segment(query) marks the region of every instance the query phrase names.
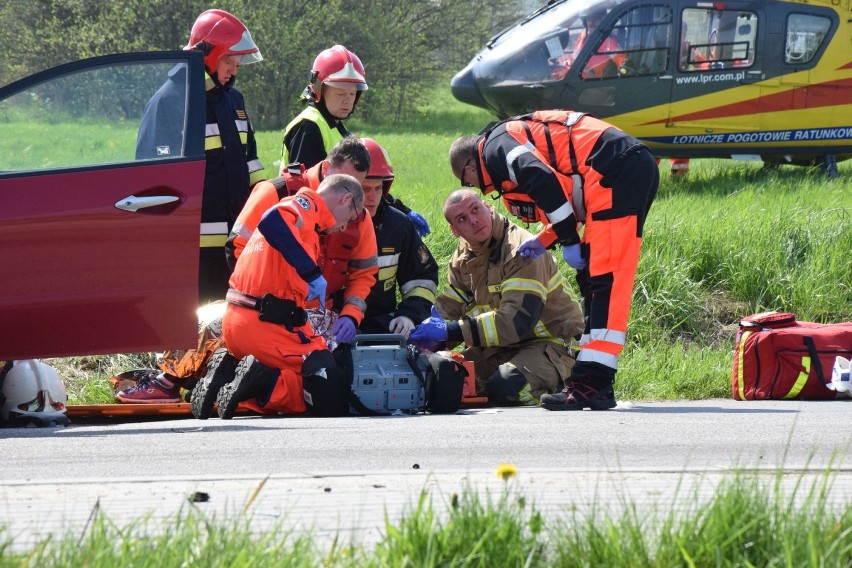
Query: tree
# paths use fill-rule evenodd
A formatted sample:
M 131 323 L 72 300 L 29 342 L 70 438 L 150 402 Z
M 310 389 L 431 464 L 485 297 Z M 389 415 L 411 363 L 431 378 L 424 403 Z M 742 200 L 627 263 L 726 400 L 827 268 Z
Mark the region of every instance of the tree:
M 491 35 L 529 10 L 528 0 L 303 0 L 223 0 L 218 6 L 237 15 L 248 27 L 265 60 L 242 70 L 238 79 L 257 129 L 281 128 L 302 109 L 298 98 L 306 85 L 314 58 L 320 51 L 339 43 L 357 53 L 365 65 L 369 89 L 358 109 L 359 117 L 402 121 L 437 81 L 445 79 L 464 65 Z M 7 0 L 0 8 L 0 47 L 7 58 L 0 70 L 0 81 L 4 84 L 32 73 L 68 61 L 116 52 L 181 49 L 185 46 L 194 19 L 210 5 L 194 0 L 179 3 L 172 0 L 126 0 L 122 2 L 104 2 L 100 0 Z

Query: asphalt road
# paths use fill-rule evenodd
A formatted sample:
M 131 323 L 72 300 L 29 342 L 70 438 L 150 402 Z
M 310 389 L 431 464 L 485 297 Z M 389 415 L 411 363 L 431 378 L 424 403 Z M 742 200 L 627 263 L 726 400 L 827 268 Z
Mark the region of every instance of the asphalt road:
M 688 508 L 708 498 L 738 470 L 746 470 L 771 484 L 783 470 L 783 485 L 791 490 L 801 478 L 817 483 L 831 470 L 831 502 L 852 507 L 852 431 L 849 419 L 852 401 L 804 402 L 707 400 L 695 402 L 623 403 L 607 412 L 549 412 L 538 408 L 466 409 L 455 415 L 334 418 L 238 416 L 232 420 L 161 419 L 146 421 L 75 419 L 70 427 L 47 429 L 0 429 L 0 497 L 0 525 L 6 525 L 17 547 L 27 546 L 46 535 L 82 531 L 95 508 L 122 527 L 144 516 L 154 523 L 195 507 L 220 520 L 239 514 L 248 502 L 259 530 L 265 520 L 332 534 L 347 530 L 367 541 L 378 536 L 387 512 L 393 520 L 406 511 L 425 488 L 438 501 L 463 490 L 500 492 L 507 484 L 494 473 L 499 464 L 512 463 L 519 473 L 508 483 L 551 516 L 593 505 L 618 507 L 629 501 L 643 508 Z M 188 497 L 196 492 L 210 498 L 190 505 Z

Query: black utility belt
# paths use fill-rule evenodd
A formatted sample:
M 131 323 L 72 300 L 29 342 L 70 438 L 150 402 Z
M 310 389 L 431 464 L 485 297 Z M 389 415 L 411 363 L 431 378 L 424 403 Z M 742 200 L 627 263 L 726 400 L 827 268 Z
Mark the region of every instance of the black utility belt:
M 230 303 L 258 311 L 259 320 L 269 323 L 282 324 L 289 328 L 305 326 L 308 320 L 307 313 L 303 308 L 298 307 L 294 301 L 278 298 L 272 294 L 267 294 L 262 297 L 253 296 L 231 289 L 227 293 L 226 300 Z

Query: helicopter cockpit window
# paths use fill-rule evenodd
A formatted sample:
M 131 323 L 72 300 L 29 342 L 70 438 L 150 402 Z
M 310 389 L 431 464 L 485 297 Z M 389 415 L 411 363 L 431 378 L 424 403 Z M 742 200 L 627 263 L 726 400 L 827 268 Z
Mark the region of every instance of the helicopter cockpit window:
M 547 39 L 545 43 L 550 56 L 551 76 L 557 80 L 564 78 L 574 64 L 582 64 L 580 75 L 584 80 L 597 80 L 664 73 L 668 67 L 671 40 L 672 20 L 671 10 L 668 6 L 657 4 L 648 4 L 636 7 L 626 12 L 612 25 L 602 27 L 602 21 L 608 14 L 607 9 L 593 7 L 583 11 L 579 16 L 564 25 L 565 33 Z
M 596 25 L 601 17 L 607 15 L 604 9 L 601 14 L 597 14 L 590 20 L 585 13 L 568 23 L 564 27 L 564 33 L 550 37 L 545 42 L 550 57 L 548 61 L 551 67 L 551 79 L 559 80 L 563 79 L 579 56 L 589 34 L 586 29 L 586 25 Z M 595 27 L 590 30 L 594 31 Z
M 755 60 L 755 44 L 758 22 L 756 13 L 736 10 L 717 10 L 711 9 L 685 9 L 681 22 L 679 56 L 679 70 L 688 72 L 751 67 Z
M 831 26 L 830 20 L 824 17 L 804 14 L 791 14 L 788 18 L 785 45 L 785 63 L 792 64 L 803 64 L 811 61 L 821 46 Z

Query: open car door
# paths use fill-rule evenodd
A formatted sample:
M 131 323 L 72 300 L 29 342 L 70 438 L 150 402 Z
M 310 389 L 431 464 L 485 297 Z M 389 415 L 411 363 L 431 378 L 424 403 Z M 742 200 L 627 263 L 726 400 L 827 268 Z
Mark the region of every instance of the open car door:
M 3 124 L 0 155 L 0 360 L 147 351 L 192 347 L 197 341 L 199 230 L 204 170 L 204 67 L 200 52 L 177 51 L 112 55 L 64 64 L 0 88 L 0 120 Z M 137 158 L 137 137 L 146 102 L 174 76 L 183 78 L 176 83 L 179 140 L 160 155 Z

